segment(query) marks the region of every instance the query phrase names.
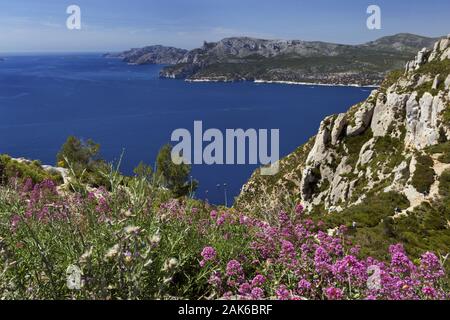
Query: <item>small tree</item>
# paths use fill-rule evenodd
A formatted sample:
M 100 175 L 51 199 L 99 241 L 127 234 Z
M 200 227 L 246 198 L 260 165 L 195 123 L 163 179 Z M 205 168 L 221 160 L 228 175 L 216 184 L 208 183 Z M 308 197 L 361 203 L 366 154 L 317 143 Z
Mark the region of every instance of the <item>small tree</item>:
M 101 171 L 108 171 L 109 169 L 107 163 L 99 156 L 100 145 L 91 140 L 83 141 L 73 136 L 69 136 L 66 141 L 62 146 L 56 157 L 57 162 L 57 166 L 68 168 L 69 166 L 74 170 L 77 175 L 79 175 L 84 171 L 88 174 L 84 178 L 85 182 L 98 186 L 107 186 L 107 180 L 102 176 Z
M 143 178 L 147 180 L 148 181 L 150 181 L 152 176 L 153 171 L 151 166 L 146 164 L 142 161 L 138 164 L 138 165 L 133 171 L 135 175 L 139 178 Z
M 187 164 L 175 164 L 172 160 L 171 156 L 172 146 L 168 144 L 161 148 L 157 157 L 157 168 L 156 172 L 157 178 L 161 181 L 162 185 L 169 189 L 178 197 L 185 196 L 193 193 L 197 189 L 198 183 L 197 181 L 190 178 L 191 166 Z

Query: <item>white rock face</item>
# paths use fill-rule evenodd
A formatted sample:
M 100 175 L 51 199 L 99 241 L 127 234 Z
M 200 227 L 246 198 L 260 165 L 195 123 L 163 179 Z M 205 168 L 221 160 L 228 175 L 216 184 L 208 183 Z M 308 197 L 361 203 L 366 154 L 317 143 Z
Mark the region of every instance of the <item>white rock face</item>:
M 331 133 L 333 122 L 332 117 L 327 117 L 321 122 L 318 133 L 316 136 L 315 143 L 311 151 L 308 156 L 307 160 L 307 164 L 311 164 L 313 165 L 320 162 L 325 159 L 328 153 L 328 145 L 331 140 Z
M 342 177 L 342 176 L 351 172 L 352 171 L 352 167 L 346 164 L 347 159 L 348 158 L 344 157 L 337 168 L 332 182 L 330 186 L 328 201 L 326 204 L 327 208 L 330 205 L 336 205 L 340 200 L 346 202 L 349 190 L 349 185 L 348 180 Z
M 338 115 L 334 122 L 333 127 L 331 134 L 331 143 L 332 145 L 336 145 L 341 135 L 343 130 L 347 123 L 346 114 L 344 113 L 342 113 Z
M 434 80 L 433 79 L 432 89 L 436 90 L 438 87 L 440 83 L 439 79 L 440 77 L 439 73 L 438 76 L 437 74 Z
M 373 114 L 374 110 L 374 106 L 372 103 L 364 102 L 358 109 L 355 113 L 353 117 L 354 117 L 352 123 L 347 125 L 346 134 L 348 136 L 355 136 L 360 134 L 366 130 L 369 126 L 372 119 Z
M 448 75 L 444 83 L 446 91 L 447 90 L 449 90 L 450 88 L 450 75 Z
M 357 167 L 360 165 L 364 165 L 368 163 L 372 158 L 374 154 L 374 151 L 372 150 L 374 145 L 374 140 L 373 138 L 371 139 L 363 145 L 360 151 L 359 158 L 356 167 Z
M 426 92 L 421 99 L 417 103 L 417 93 L 414 93 L 407 102 L 406 107 L 406 129 L 407 131 L 405 139 L 406 144 L 414 147 L 419 150 L 431 145 L 437 144 L 439 139 L 440 132 L 439 131 L 439 117 L 441 113 L 445 108 L 444 96 L 440 95 L 433 97 L 430 93 Z
M 390 126 L 396 119 L 397 114 L 403 113 L 408 96 L 407 94 L 399 94 L 395 92 L 392 92 L 387 94 L 385 101 L 379 99 L 375 107 L 373 116 L 371 126 L 374 136 L 385 136 L 388 132 Z

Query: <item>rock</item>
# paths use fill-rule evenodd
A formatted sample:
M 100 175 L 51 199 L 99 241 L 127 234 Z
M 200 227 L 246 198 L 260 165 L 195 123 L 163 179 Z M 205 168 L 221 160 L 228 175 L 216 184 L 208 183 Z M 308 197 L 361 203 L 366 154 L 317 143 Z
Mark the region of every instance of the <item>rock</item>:
M 352 171 L 352 167 L 346 164 L 348 158 L 344 157 L 336 169 L 333 181 L 331 182 L 329 195 L 328 199 L 329 201 L 328 205 L 336 205 L 340 201 L 346 201 L 348 196 L 349 188 L 349 183 L 346 178 L 343 178 L 343 175 L 350 173 Z
M 421 66 L 427 61 L 428 61 L 429 54 L 432 52 L 426 48 L 423 48 L 418 54 L 415 61 L 415 68 L 416 70 Z
M 450 75 L 448 75 L 444 83 L 445 85 L 445 89 L 448 90 L 450 89 Z
M 371 128 L 374 136 L 385 136 L 393 123 L 397 120 L 398 114 L 403 113 L 405 109 L 405 105 L 408 98 L 408 94 L 399 94 L 395 92 L 391 92 L 387 94 L 385 101 L 379 99 L 375 107 L 371 124 Z
M 360 134 L 364 132 L 369 126 L 371 122 L 374 110 L 374 104 L 366 102 L 360 106 L 354 114 L 352 119 L 349 119 L 349 123 L 346 130 L 346 136 L 355 136 Z
M 308 155 L 307 160 L 307 165 L 314 165 L 320 162 L 325 159 L 328 153 L 328 145 L 331 140 L 331 129 L 333 122 L 333 117 L 331 116 L 326 118 L 321 122 L 318 133 L 316 136 L 315 142 L 313 147 Z
M 439 77 L 441 76 L 439 74 L 435 76 L 432 86 L 432 89 L 436 90 L 438 87 L 440 83 Z
M 429 93 L 427 91 L 417 103 L 417 93 L 414 93 L 407 102 L 406 107 L 406 129 L 407 131 L 405 141 L 408 145 L 411 145 L 420 150 L 428 146 L 438 143 L 440 135 L 439 127 L 440 123 L 439 119 L 442 112 L 445 108 L 446 103 L 443 94 L 434 97 Z
M 447 49 L 448 48 L 450 44 L 450 40 L 447 38 L 443 39 L 439 42 L 439 51 L 443 51 Z
M 374 139 L 372 138 L 363 145 L 360 151 L 358 161 L 356 167 L 356 169 L 359 165 L 363 165 L 363 166 L 369 162 L 372 158 L 374 154 L 374 152 L 372 149 L 374 145 Z
M 346 114 L 344 113 L 340 113 L 336 118 L 334 122 L 333 127 L 331 134 L 331 143 L 332 145 L 336 145 L 343 131 L 343 130 L 347 124 Z

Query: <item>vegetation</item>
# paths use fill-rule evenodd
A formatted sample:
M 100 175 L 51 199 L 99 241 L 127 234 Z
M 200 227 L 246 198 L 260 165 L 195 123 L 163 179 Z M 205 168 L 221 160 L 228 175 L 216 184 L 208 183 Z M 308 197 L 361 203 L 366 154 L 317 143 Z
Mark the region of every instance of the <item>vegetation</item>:
M 74 172 L 73 174 L 80 177 L 81 181 L 94 186 L 108 186 L 108 182 L 104 174 L 109 171 L 109 167 L 105 161 L 100 157 L 100 145 L 91 140 L 83 141 L 73 136 L 69 136 L 66 141 L 62 146 L 56 157 L 57 165 L 63 168 L 67 168 Z
M 0 279 L 0 299 L 200 299 L 232 298 L 247 299 L 393 299 L 448 299 L 448 289 L 439 257 L 431 253 L 424 253 L 417 262 L 410 261 L 402 246 L 396 245 L 389 248 L 389 263 L 361 257 L 358 246 L 351 245 L 344 226 L 334 235 L 326 235 L 321 222 L 315 223 L 304 216 L 301 205 L 275 216 L 271 223 L 240 214 L 231 209 L 215 209 L 204 203 L 187 198 L 171 199 L 169 192 L 149 184 L 145 178 L 131 177 L 125 186 L 114 181 L 110 192 L 100 189 L 86 195 L 75 193 L 59 193 L 52 182 L 47 181 L 34 185 L 12 185 L 0 188 L 0 265 L 2 272 Z M 376 286 L 368 285 L 370 275 L 367 270 L 377 268 L 384 273 Z M 111 172 L 110 176 L 118 176 L 119 172 Z M 414 285 L 404 289 L 412 280 Z
M 167 144 L 161 148 L 157 157 L 157 168 L 156 175 L 164 187 L 170 189 L 176 197 L 179 197 L 193 194 L 197 187 L 198 182 L 191 177 L 190 176 L 190 172 L 191 168 L 190 165 L 184 163 L 176 164 L 172 161 L 171 153 L 172 149 L 171 145 Z
M 434 164 L 432 158 L 428 155 L 420 155 L 416 157 L 417 164 L 416 162 L 416 169 L 413 175 L 412 180 L 412 184 L 418 192 L 428 194 L 430 190 L 431 185 L 435 182 L 435 173 L 433 169 Z
M 361 204 L 338 214 L 313 217 L 316 222 L 305 216 L 301 205 L 288 206 L 277 215 L 264 220 L 227 208 L 217 208 L 178 193 L 188 184 L 189 166 L 176 170 L 169 165 L 170 146 L 164 146 L 158 157 L 156 174 L 143 162 L 135 170 L 135 177 L 125 177 L 110 165 L 104 175 L 109 187 L 90 188 L 88 192 L 79 192 L 77 187 L 70 188 L 71 192 L 59 192 L 52 179 L 35 183 L 31 180 L 10 181 L 0 189 L 0 299 L 209 299 L 222 298 L 259 299 L 439 299 L 448 298 L 449 290 L 444 271 L 445 260 L 439 260 L 447 251 L 449 233 L 443 224 L 449 219 L 450 171 L 443 174 L 440 180 L 442 203 L 426 209 L 434 211 L 434 215 L 413 213 L 418 217 L 412 220 L 392 219 L 392 214 L 409 206 L 408 200 L 396 193 L 369 194 Z M 377 287 L 368 286 L 370 268 L 376 267 L 384 272 Z M 69 184 L 82 182 L 72 169 Z M 414 234 L 428 240 L 419 247 Z M 339 227 L 328 235 L 326 230 L 335 226 Z M 394 245 L 396 240 L 404 242 L 406 246 Z M 417 260 L 409 260 L 407 251 Z M 65 157 L 67 167 L 74 167 Z M 437 255 L 425 251 L 436 249 Z M 414 286 L 404 289 L 413 280 Z M 89 158 L 98 153 L 91 151 Z M 374 252 L 376 259 L 369 257 Z M 161 187 L 170 186 L 173 190 Z M 84 165 L 92 163 L 89 159 Z
M 29 178 L 33 183 L 37 183 L 41 182 L 45 180 L 52 180 L 56 182 L 61 182 L 62 179 L 59 173 L 55 172 L 50 172 L 43 170 L 39 161 L 24 161 L 20 162 L 11 158 L 7 155 L 0 155 L 0 185 L 4 185 L 11 181 L 12 179 L 21 181 L 22 182 Z

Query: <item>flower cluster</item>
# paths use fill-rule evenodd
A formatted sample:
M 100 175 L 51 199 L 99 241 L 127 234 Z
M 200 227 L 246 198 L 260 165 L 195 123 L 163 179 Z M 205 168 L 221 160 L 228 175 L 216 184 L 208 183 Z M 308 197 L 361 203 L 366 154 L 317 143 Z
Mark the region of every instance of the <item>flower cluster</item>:
M 450 297 L 442 285 L 445 278 L 445 272 L 437 256 L 430 252 L 423 254 L 418 264 L 413 263 L 408 257 L 402 245 L 392 245 L 389 250 L 391 258 L 390 263 L 381 262 L 371 258 L 358 258 L 360 247 L 350 245 L 345 236 L 346 227 L 339 228 L 331 235 L 320 230 L 320 224 L 302 217 L 303 207 L 299 205 L 293 210 L 296 214 L 293 218 L 283 211 L 279 213 L 278 221 L 273 225 L 261 220 L 246 217 L 244 225 L 248 228 L 248 233 L 255 235 L 250 245 L 250 255 L 242 256 L 230 260 L 223 264 L 218 260 L 211 267 L 214 273 L 215 282 L 223 284 L 217 294 L 224 297 L 238 297 L 242 299 L 258 299 L 273 298 L 285 300 L 292 299 L 327 299 L 331 300 L 352 299 L 445 299 Z M 201 255 L 205 259 L 210 249 L 205 248 Z M 242 215 L 238 220 L 243 224 Z M 217 270 L 224 268 L 221 272 Z

